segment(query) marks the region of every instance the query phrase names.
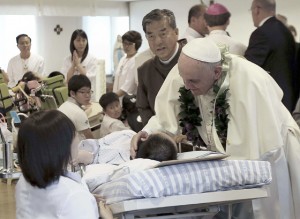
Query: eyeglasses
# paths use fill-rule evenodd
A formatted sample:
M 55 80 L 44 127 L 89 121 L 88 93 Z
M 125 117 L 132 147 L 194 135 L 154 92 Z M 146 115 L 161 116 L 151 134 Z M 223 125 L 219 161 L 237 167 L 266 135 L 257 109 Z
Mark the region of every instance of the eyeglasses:
M 82 95 L 92 95 L 93 94 L 93 90 L 85 91 L 79 91 L 81 90 L 77 91 L 77 93 L 80 93 Z

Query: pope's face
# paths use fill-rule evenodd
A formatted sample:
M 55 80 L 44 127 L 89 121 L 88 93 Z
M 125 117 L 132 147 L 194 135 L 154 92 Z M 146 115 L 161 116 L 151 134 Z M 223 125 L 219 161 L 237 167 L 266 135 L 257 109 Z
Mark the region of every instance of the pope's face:
M 174 53 L 175 52 L 178 38 L 178 31 L 177 27 L 176 29 L 171 28 L 167 19 L 168 18 L 164 18 L 164 19 L 157 21 L 153 21 L 150 23 L 146 25 L 146 37 L 148 41 L 149 46 L 152 52 L 162 60 L 165 61 L 171 58 Z
M 221 67 L 211 67 L 209 64 L 201 62 L 197 60 L 195 60 L 183 54 L 182 53 L 179 59 L 178 64 L 179 73 L 182 78 L 184 82 L 185 86 L 186 89 L 191 90 L 192 94 L 196 96 L 200 95 L 204 95 L 207 94 L 208 90 L 212 87 L 216 80 L 218 80 L 221 74 Z

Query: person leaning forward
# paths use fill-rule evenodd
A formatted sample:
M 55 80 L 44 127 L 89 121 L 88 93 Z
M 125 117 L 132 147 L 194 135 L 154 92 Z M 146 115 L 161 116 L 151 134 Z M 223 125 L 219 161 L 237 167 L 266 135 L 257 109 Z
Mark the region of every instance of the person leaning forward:
M 273 169 L 273 181 L 270 187 L 270 198 L 255 201 L 255 218 L 300 218 L 300 212 L 299 207 L 300 203 L 300 177 L 297 166 L 300 161 L 300 130 L 290 113 L 281 101 L 283 93 L 275 81 L 265 70 L 241 57 L 224 52 L 221 54 L 216 44 L 208 38 L 200 38 L 193 40 L 183 47 L 177 66 L 172 69 L 160 90 L 155 101 L 155 109 L 156 115 L 152 117 L 142 131 L 132 138 L 131 147 L 131 156 L 134 157 L 137 149 L 136 143 L 141 137 L 145 138 L 154 131 L 163 131 L 179 135 L 180 129 L 180 120 L 181 105 L 179 89 L 189 90 L 195 99 L 189 103 L 199 108 L 198 117 L 200 121 L 195 127 L 204 143 L 212 150 L 221 152 L 230 155 L 230 159 L 261 159 L 270 161 Z M 281 206 L 274 210 L 275 205 Z

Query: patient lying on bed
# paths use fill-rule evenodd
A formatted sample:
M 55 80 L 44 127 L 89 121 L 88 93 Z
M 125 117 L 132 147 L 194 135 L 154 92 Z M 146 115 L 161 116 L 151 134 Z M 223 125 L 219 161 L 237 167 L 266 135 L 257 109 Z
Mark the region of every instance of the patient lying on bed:
M 117 131 L 97 140 L 98 139 L 88 139 L 81 141 L 79 145 L 78 158 L 78 163 L 82 163 L 86 165 L 91 164 L 111 164 L 118 165 L 122 163 L 126 162 L 130 160 L 130 143 L 131 139 L 136 133 L 131 130 L 124 130 L 122 131 Z M 147 158 L 153 160 L 159 161 L 174 160 L 177 158 L 177 147 L 175 142 L 170 136 L 166 134 L 161 132 L 151 134 L 146 140 L 139 142 L 139 149 L 137 152 L 137 158 Z

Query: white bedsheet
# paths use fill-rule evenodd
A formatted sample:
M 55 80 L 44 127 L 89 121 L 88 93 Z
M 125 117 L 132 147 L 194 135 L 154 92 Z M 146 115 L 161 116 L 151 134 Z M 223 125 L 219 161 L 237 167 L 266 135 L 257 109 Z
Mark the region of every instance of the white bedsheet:
M 180 195 L 226 190 L 259 187 L 270 183 L 272 179 L 270 163 L 265 161 L 252 161 L 230 160 L 218 160 L 216 161 L 206 161 L 187 163 L 161 167 L 133 173 L 111 181 L 97 187 L 93 192 L 99 194 L 105 198 L 108 204 L 116 203 L 121 201 L 142 198 L 165 197 L 165 196 Z

